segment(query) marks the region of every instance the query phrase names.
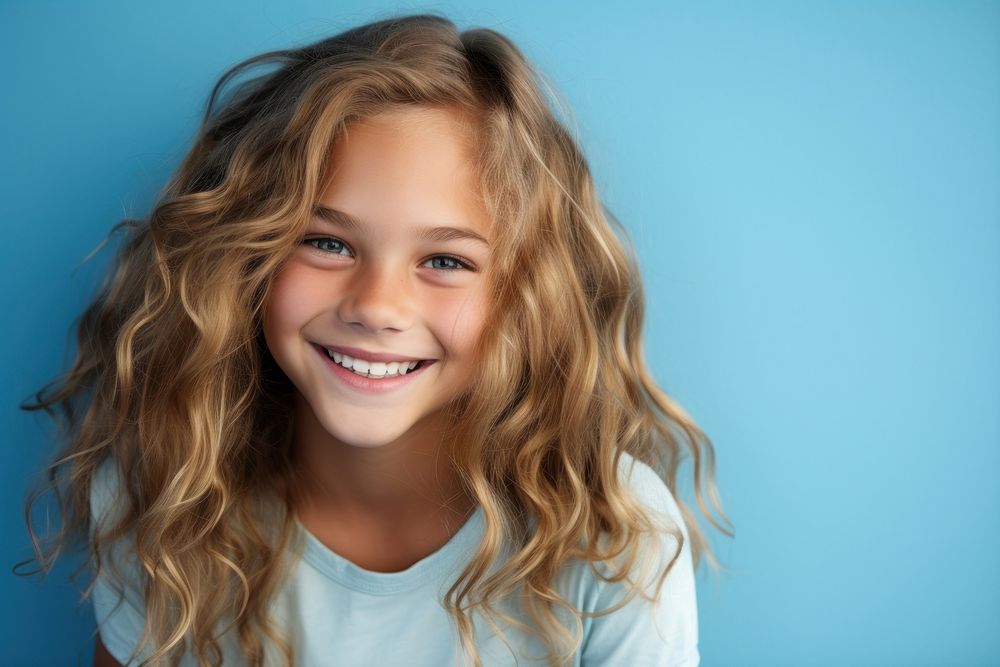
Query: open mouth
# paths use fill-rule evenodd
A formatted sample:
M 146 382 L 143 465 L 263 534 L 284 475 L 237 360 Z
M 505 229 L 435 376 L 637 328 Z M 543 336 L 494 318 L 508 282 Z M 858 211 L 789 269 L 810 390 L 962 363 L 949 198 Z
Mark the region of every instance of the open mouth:
M 401 377 L 420 370 L 434 363 L 437 360 L 431 359 L 408 361 L 394 361 L 386 362 L 365 360 L 330 350 L 318 345 L 314 345 L 319 352 L 343 368 L 361 377 L 376 379 L 380 379 Z

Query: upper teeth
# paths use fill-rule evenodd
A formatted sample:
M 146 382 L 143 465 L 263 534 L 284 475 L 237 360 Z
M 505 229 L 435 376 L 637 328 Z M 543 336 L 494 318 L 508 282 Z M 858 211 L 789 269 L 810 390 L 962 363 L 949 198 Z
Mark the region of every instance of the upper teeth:
M 378 378 L 390 376 L 403 375 L 414 368 L 419 362 L 415 361 L 370 362 L 363 359 L 357 359 L 345 354 L 327 350 L 327 354 L 338 364 L 362 376 Z

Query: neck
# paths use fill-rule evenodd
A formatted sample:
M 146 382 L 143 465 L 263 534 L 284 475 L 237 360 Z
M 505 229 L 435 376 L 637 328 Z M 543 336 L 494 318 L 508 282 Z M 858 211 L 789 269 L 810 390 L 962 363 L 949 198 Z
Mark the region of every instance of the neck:
M 294 463 L 305 487 L 301 490 L 305 505 L 302 509 L 310 513 L 341 518 L 347 521 L 381 525 L 389 528 L 415 525 L 422 521 L 448 519 L 461 520 L 470 514 L 476 504 L 463 490 L 441 441 L 444 425 L 437 415 L 417 424 L 397 440 L 378 447 L 358 447 L 339 442 L 323 428 L 304 399 L 297 397 L 295 410 Z

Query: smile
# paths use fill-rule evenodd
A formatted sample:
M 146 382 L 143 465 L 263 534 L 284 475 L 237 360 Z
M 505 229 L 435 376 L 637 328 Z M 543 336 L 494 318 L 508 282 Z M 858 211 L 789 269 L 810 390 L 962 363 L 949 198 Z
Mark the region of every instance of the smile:
M 376 361 L 354 357 L 350 355 L 330 350 L 313 342 L 311 345 L 317 352 L 335 377 L 352 389 L 368 393 L 380 393 L 393 390 L 411 383 L 428 367 L 437 362 L 433 359 L 421 360 Z
M 360 376 L 379 379 L 387 377 L 395 377 L 404 375 L 420 366 L 425 361 L 393 361 L 387 362 L 367 360 L 332 351 L 326 350 L 329 357 L 333 359 L 336 363 Z

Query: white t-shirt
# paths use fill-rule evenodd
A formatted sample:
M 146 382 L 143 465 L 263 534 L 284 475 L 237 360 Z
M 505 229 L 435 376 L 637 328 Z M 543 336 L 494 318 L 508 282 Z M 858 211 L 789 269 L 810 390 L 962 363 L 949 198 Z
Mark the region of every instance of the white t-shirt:
M 274 617 L 292 633 L 298 665 L 350 667 L 374 666 L 445 667 L 462 664 L 459 635 L 440 601 L 476 548 L 483 530 L 483 510 L 478 507 L 460 530 L 440 549 L 401 572 L 384 573 L 365 570 L 326 547 L 296 521 L 304 546 L 302 556 L 275 600 Z M 688 535 L 672 493 L 650 467 L 623 453 L 619 472 L 643 503 L 675 520 L 685 536 L 682 552 L 663 585 L 660 602 L 655 607 L 639 595 L 610 615 L 581 619 L 584 639 L 571 664 L 576 666 L 669 667 L 694 667 L 698 665 L 696 593 Z M 102 640 L 111 655 L 123 664 L 138 643 L 145 617 L 143 601 L 131 590 L 121 603 L 102 575 L 94 586 L 93 605 Z M 545 647 L 532 635 L 497 619 L 511 645 L 522 653 L 516 658 L 479 614 L 473 614 L 477 649 L 485 667 L 544 664 Z M 558 575 L 555 587 L 577 610 L 600 611 L 622 599 L 625 583 L 612 584 L 597 578 L 586 563 L 575 558 Z M 118 470 L 109 460 L 97 471 L 91 493 L 91 517 L 104 517 L 114 504 Z M 220 640 L 226 666 L 245 664 L 233 631 Z M 677 543 L 667 534 L 662 535 L 664 565 L 674 555 Z M 115 544 L 115 553 L 128 559 L 130 553 L 123 544 Z M 554 612 L 567 628 L 569 617 L 558 607 Z M 278 665 L 277 652 L 271 653 L 267 664 Z M 197 665 L 189 653 L 180 664 Z M 125 571 L 138 572 L 133 559 Z M 603 563 L 597 569 L 607 574 Z

